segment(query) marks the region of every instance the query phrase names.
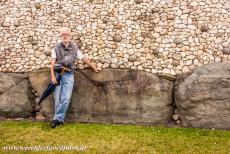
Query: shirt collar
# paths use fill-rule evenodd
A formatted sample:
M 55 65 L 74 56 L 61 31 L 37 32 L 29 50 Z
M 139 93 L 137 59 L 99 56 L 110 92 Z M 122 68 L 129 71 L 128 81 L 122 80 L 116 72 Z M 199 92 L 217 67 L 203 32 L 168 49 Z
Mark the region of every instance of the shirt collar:
M 69 42 L 69 45 L 66 47 L 62 41 L 61 44 L 65 49 L 72 49 L 71 43 L 72 44 L 73 43 Z

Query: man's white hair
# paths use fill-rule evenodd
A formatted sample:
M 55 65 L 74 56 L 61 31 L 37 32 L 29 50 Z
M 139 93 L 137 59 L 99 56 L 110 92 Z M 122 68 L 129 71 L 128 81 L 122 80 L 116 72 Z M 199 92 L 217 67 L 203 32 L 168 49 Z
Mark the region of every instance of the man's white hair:
M 60 34 L 64 32 L 66 32 L 70 33 L 71 29 L 70 31 L 70 28 L 66 27 L 61 27 L 63 28 L 60 28 L 59 32 L 60 30 Z

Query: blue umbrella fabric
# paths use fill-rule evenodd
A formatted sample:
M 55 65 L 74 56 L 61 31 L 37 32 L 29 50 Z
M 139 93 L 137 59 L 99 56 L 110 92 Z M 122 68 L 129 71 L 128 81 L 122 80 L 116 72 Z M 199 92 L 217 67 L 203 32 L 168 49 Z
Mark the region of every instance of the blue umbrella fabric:
M 67 68 L 62 66 L 59 66 L 55 68 L 55 72 L 57 72 L 56 81 L 57 79 L 57 84 L 55 84 L 51 82 L 49 84 L 45 90 L 40 98 L 39 102 L 38 103 L 39 107 L 41 105 L 42 101 L 46 98 L 54 91 L 56 86 L 60 84 L 61 77 L 64 73 L 65 71 L 69 71 L 68 70 Z
M 56 79 L 58 83 L 58 84 L 53 84 L 51 81 L 43 93 L 39 100 L 38 105 L 40 106 L 43 100 L 51 94 L 55 89 L 56 85 L 58 85 L 60 83 L 61 77 L 61 76 L 59 73 L 56 78 Z

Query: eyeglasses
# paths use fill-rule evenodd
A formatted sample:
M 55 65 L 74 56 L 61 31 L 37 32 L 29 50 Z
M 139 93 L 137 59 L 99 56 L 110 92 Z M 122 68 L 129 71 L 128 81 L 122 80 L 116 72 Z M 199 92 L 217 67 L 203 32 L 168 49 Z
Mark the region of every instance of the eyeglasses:
M 60 35 L 65 36 L 69 36 L 69 34 L 67 33 L 63 33 Z

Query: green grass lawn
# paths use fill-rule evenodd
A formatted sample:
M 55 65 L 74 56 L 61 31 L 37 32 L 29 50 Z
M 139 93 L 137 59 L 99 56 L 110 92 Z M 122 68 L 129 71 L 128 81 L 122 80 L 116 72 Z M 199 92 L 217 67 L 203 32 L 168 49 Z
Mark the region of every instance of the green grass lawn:
M 53 129 L 49 127 L 49 123 L 43 122 L 21 121 L 0 121 L 0 143 L 1 153 L 26 153 L 26 151 L 3 150 L 3 146 L 21 146 L 25 147 L 38 146 L 53 146 L 59 147 L 63 146 L 84 147 L 82 151 L 66 150 L 65 153 L 120 153 L 141 153 L 164 153 L 169 154 L 173 153 L 192 154 L 190 153 L 199 154 L 205 154 L 210 153 L 215 154 L 217 153 L 230 154 L 230 131 L 211 130 L 203 129 L 179 128 L 170 128 L 147 126 L 122 125 L 102 124 L 90 124 L 68 123 L 62 126 L 58 126 L 57 128 Z M 46 151 L 28 151 L 32 153 L 43 153 Z M 63 153 L 63 151 L 53 150 L 52 153 Z

